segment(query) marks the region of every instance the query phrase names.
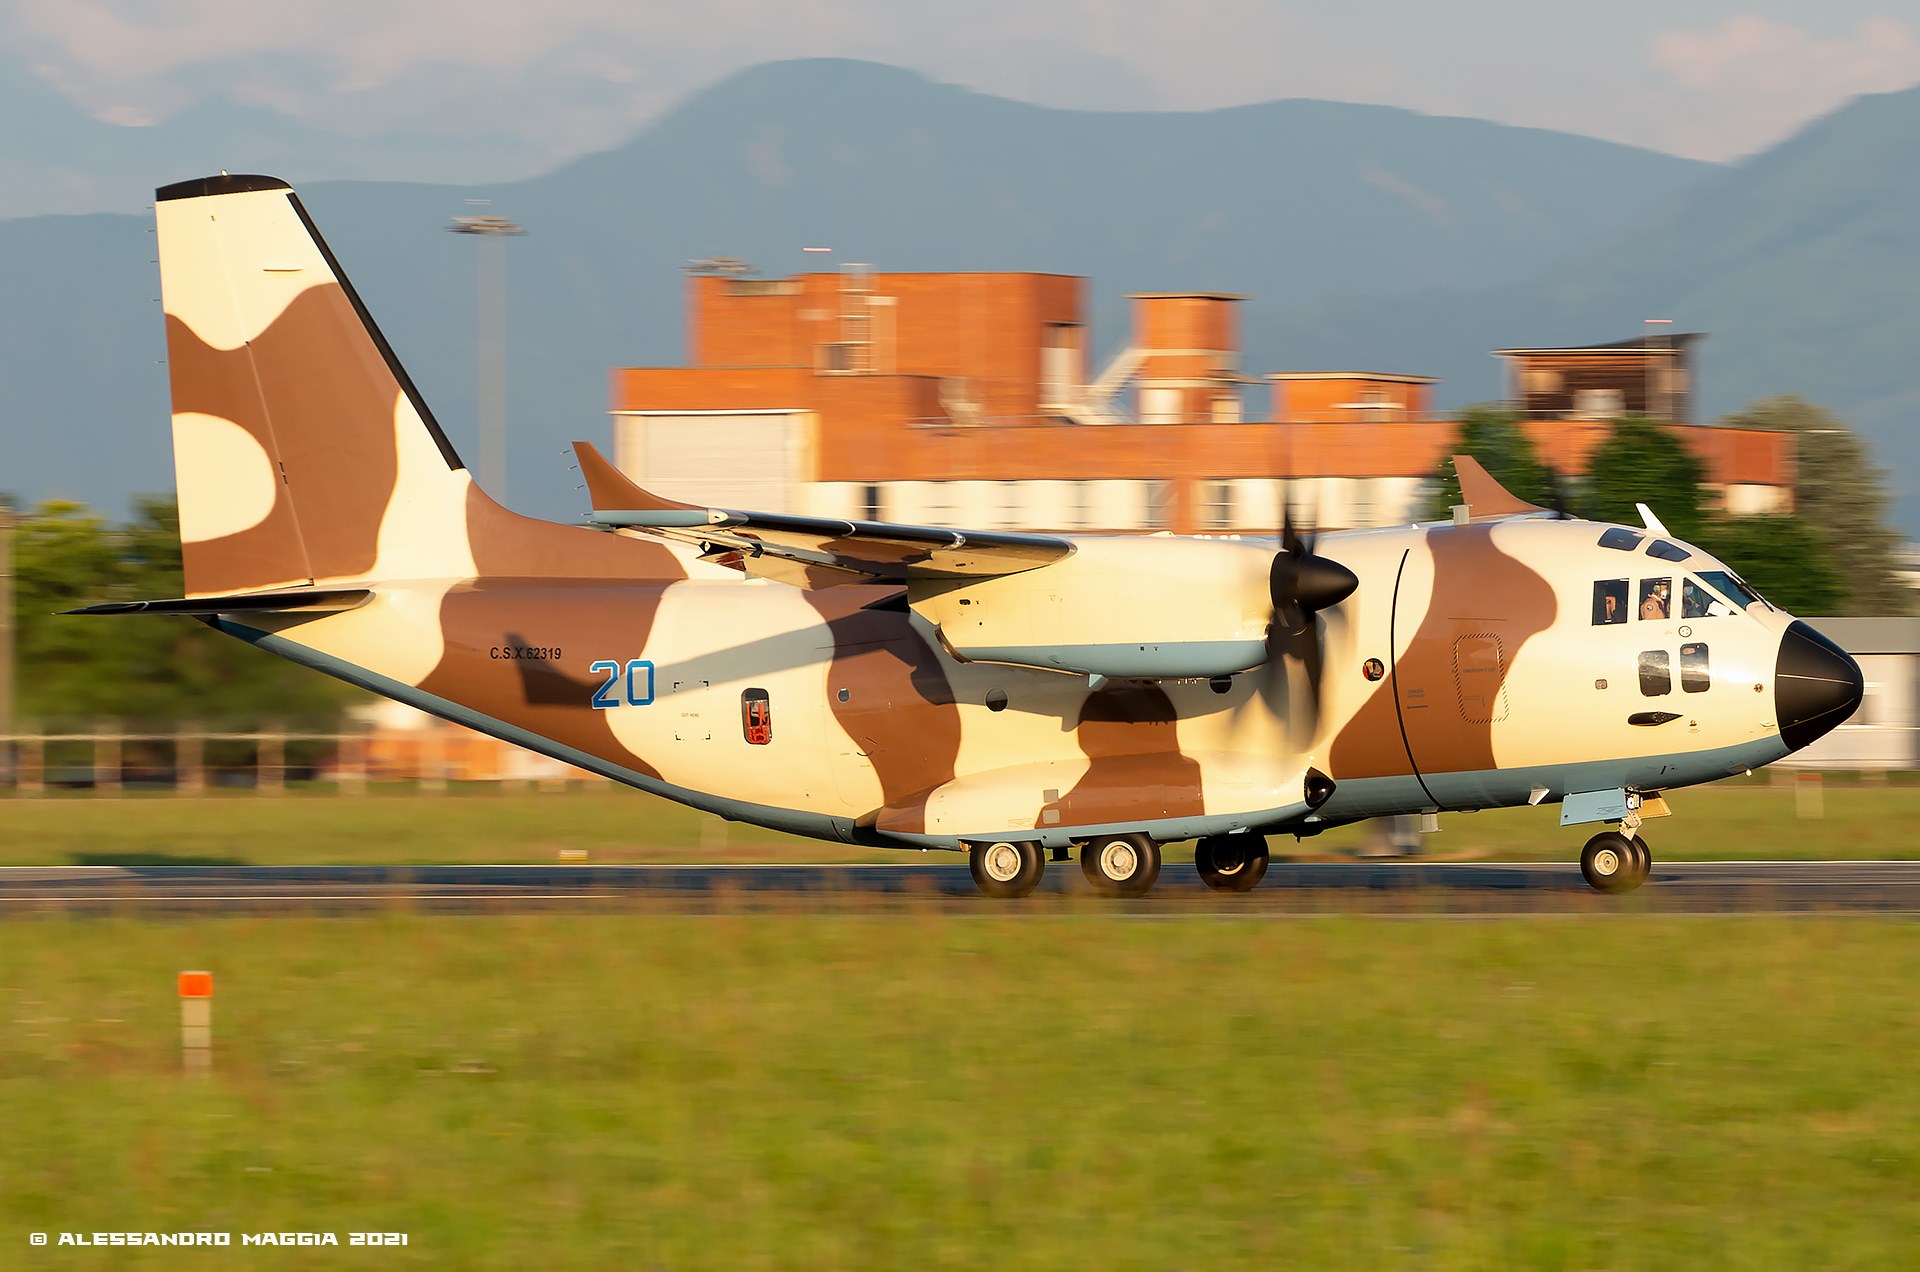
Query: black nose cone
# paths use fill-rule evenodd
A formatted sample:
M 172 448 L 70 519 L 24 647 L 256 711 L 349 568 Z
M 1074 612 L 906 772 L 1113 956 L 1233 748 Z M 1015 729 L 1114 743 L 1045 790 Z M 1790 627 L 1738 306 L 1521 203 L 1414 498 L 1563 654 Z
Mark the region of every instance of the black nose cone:
M 1803 621 L 1795 621 L 1783 635 L 1776 666 L 1775 696 L 1781 737 L 1792 750 L 1802 749 L 1846 720 L 1861 702 L 1865 682 L 1858 664 L 1845 651 Z

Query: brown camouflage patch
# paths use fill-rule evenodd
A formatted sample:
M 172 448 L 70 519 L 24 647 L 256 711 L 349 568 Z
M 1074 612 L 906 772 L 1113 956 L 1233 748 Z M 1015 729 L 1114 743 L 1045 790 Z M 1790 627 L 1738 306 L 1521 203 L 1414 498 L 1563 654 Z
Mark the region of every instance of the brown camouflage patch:
M 659 771 L 643 757 L 633 754 L 615 737 L 607 712 L 591 708 L 592 696 L 599 682 L 587 668 L 610 651 L 643 650 L 658 612 L 665 584 L 627 588 L 489 581 L 452 589 L 441 602 L 441 622 L 444 651 L 440 662 L 419 688 L 504 722 L 656 778 Z M 558 650 L 554 658 L 502 656 L 509 649 Z
M 888 588 L 838 587 L 804 594 L 827 624 L 834 641 L 827 681 L 830 707 L 837 723 L 872 766 L 881 786 L 883 806 L 893 811 L 888 828 L 914 834 L 925 830 L 924 800 L 931 791 L 955 779 L 961 739 L 961 722 L 952 687 L 944 671 L 942 654 L 913 628 L 911 614 L 901 609 L 863 608 L 888 596 Z
M 262 521 L 246 530 L 209 540 L 183 543 L 184 584 L 187 595 L 212 595 L 312 580 L 313 576 L 284 478 L 277 465 L 279 453 L 247 349 L 219 350 L 206 345 L 185 323 L 168 314 L 165 323 L 173 410 L 176 414 L 197 413 L 232 421 L 255 441 L 275 468 L 276 484 L 272 508 Z
M 466 492 L 466 529 L 477 577 L 493 580 L 622 579 L 636 581 L 670 581 L 687 577 L 686 569 L 666 544 L 598 530 L 543 521 L 509 511 L 476 486 Z
M 1525 641 L 1552 625 L 1558 609 L 1552 587 L 1535 570 L 1498 549 L 1493 540 L 1493 525 L 1436 528 L 1423 537 L 1434 566 L 1432 593 L 1422 622 L 1389 676 L 1337 736 L 1329 756 L 1336 781 L 1420 772 L 1430 774 L 1494 769 L 1493 730 L 1506 717 L 1505 680 Z M 1399 747 L 1400 728 L 1404 727 L 1407 748 Z
M 1176 709 L 1163 688 L 1142 682 L 1115 682 L 1087 696 L 1074 732 L 1090 766 L 1082 778 L 1056 804 L 1062 824 L 1077 825 L 1140 822 L 1168 817 L 1195 816 L 1204 812 L 1202 765 L 1179 752 Z
M 218 540 L 189 547 L 191 588 L 204 591 L 238 590 L 279 580 L 248 573 L 255 568 L 239 548 L 282 562 L 303 546 L 312 578 L 346 578 L 365 574 L 375 563 L 380 527 L 393 496 L 398 467 L 394 417 L 402 392 L 341 287 L 330 282 L 307 289 L 245 347 L 225 351 L 208 348 L 184 323 L 168 318 L 169 354 L 175 412 L 197 411 L 233 420 L 258 440 L 284 476 L 295 531 L 276 518 L 234 537 L 246 545 Z M 201 582 L 199 566 L 220 582 Z

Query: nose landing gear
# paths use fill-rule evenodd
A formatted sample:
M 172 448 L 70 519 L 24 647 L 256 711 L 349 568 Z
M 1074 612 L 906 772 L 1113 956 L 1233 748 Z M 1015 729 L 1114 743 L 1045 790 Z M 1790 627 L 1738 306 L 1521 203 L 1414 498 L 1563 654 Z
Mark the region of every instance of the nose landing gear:
M 1614 894 L 1630 891 L 1642 885 L 1649 876 L 1652 862 L 1648 844 L 1636 833 L 1607 831 L 1596 835 L 1587 842 L 1580 857 L 1580 868 L 1585 881 L 1597 891 Z M 1623 822 L 1623 829 L 1637 832 L 1637 827 L 1626 827 Z

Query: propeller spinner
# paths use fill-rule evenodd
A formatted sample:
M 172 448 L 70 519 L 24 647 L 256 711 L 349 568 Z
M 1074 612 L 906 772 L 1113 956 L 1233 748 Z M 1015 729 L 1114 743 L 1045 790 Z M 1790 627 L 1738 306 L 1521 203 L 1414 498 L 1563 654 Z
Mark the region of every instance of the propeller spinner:
M 1348 567 L 1312 552 L 1312 541 L 1296 532 L 1289 512 L 1284 522 L 1281 551 L 1276 554 L 1270 569 L 1271 614 L 1266 636 L 1269 700 L 1286 676 L 1283 660 L 1290 656 L 1303 667 L 1308 691 L 1304 714 L 1295 707 L 1291 714 L 1303 717 L 1309 734 L 1317 729 L 1323 660 L 1322 631 L 1314 616 L 1340 604 L 1357 589 L 1359 579 Z

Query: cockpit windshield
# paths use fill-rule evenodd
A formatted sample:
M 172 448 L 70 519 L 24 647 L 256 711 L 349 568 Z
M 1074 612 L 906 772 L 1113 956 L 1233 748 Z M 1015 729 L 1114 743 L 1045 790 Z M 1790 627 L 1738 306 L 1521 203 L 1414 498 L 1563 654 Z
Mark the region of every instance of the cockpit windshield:
M 1683 600 L 1682 617 L 1688 619 L 1722 616 L 1733 613 L 1733 607 L 1689 576 L 1682 582 Z
M 1755 603 L 1765 603 L 1760 596 L 1730 572 L 1722 570 L 1700 570 L 1698 577 L 1722 597 L 1742 611 Z

